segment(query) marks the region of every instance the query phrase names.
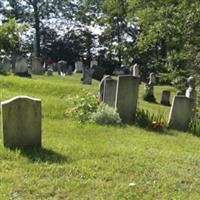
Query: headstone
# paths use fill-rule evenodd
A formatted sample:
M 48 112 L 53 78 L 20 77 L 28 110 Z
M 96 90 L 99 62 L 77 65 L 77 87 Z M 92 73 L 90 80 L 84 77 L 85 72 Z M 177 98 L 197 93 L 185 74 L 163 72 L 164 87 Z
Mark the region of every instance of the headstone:
M 139 66 L 140 65 L 136 64 L 133 66 L 133 71 L 132 75 L 136 77 L 139 77 L 140 79 L 140 75 Z
M 105 87 L 103 97 L 103 102 L 110 106 L 111 107 L 115 107 L 116 92 L 117 84 L 117 80 L 111 79 L 106 79 L 105 82 Z
M 67 68 L 67 75 L 72 75 L 73 73 L 73 66 L 71 65 L 70 64 Z
M 145 84 L 145 89 L 144 100 L 151 102 L 156 102 L 156 100 L 154 94 L 154 85 L 156 82 L 155 76 L 154 73 L 150 73 L 149 80 L 148 84 Z
M 92 68 L 94 71 L 92 75 L 92 78 L 96 80 L 101 81 L 105 73 L 105 69 L 101 67 L 97 66 L 93 66 Z
M 0 64 L 0 74 L 8 74 L 11 70 L 12 67 L 10 61 L 7 57 L 5 57 Z
M 52 76 L 53 74 L 53 65 L 51 64 L 50 63 L 47 67 L 47 74 L 48 76 Z
M 162 105 L 166 105 L 170 106 L 171 105 L 170 102 L 170 91 L 166 90 L 162 91 L 161 103 Z
M 193 100 L 182 95 L 178 96 L 175 96 L 173 100 L 169 116 L 168 124 L 170 128 L 178 129 L 179 130 L 186 131 L 188 128 L 190 121 L 191 121 L 192 113 Z
M 59 75 L 64 76 L 66 75 L 67 69 L 67 62 L 63 60 L 60 60 L 58 63 L 58 71 Z
M 83 73 L 83 77 L 82 80 L 83 84 L 92 84 L 92 75 L 94 71 L 94 70 L 88 67 L 84 67 Z
M 37 75 L 41 75 L 45 72 L 44 71 L 41 59 L 37 57 L 33 57 L 35 58 L 32 58 L 32 73 Z
M 133 122 L 135 117 L 136 112 L 138 95 L 139 85 L 140 80 L 138 77 L 134 77 L 130 75 L 121 75 L 123 76 L 119 76 L 117 80 L 116 92 L 115 103 L 115 107 L 119 114 L 122 120 L 122 122 L 129 123 Z
M 98 66 L 98 64 L 97 59 L 96 61 L 95 59 L 91 61 L 90 64 L 90 68 L 93 68 L 94 66 Z
M 3 137 L 4 146 L 9 147 L 19 147 L 36 146 L 40 147 L 41 145 L 41 100 L 24 96 L 17 96 L 7 101 L 1 102 L 2 127 Z
M 16 58 L 15 69 L 15 74 L 20 73 L 24 73 L 28 71 L 28 67 L 27 60 L 24 58 L 20 56 Z
M 105 89 L 105 82 L 107 79 L 111 80 L 112 79 L 110 75 L 105 75 L 102 79 L 99 85 L 99 97 L 100 101 L 103 101 L 103 97 Z
M 189 85 L 188 89 L 186 91 L 185 95 L 188 99 L 189 98 L 193 99 L 192 112 L 192 114 L 193 112 L 192 117 L 195 117 L 196 113 L 196 108 L 197 96 L 197 92 L 195 88 L 196 86 L 196 81 L 194 77 L 190 76 L 187 81 Z
M 75 73 L 82 73 L 83 71 L 83 62 L 82 61 L 78 61 L 76 62 L 75 63 Z

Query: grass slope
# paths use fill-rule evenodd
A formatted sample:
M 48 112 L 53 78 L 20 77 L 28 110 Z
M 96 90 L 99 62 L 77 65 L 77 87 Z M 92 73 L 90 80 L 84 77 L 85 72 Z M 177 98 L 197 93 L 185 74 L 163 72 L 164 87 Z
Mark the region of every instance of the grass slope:
M 80 75 L 66 77 L 53 77 L 35 76 L 31 79 L 25 79 L 11 76 L 7 77 L 0 76 L 0 100 L 4 100 L 17 95 L 27 95 L 40 98 L 42 99 L 43 118 L 42 123 L 43 148 L 39 150 L 10 150 L 3 147 L 2 142 L 2 133 L 0 137 L 0 199 L 23 199 L 27 200 L 38 199 L 113 199 L 187 199 L 200 199 L 200 139 L 189 134 L 175 131 L 169 131 L 164 134 L 160 134 L 152 132 L 133 126 L 113 127 L 115 126 L 103 126 L 92 124 L 86 124 L 82 125 L 77 122 L 68 120 L 64 118 L 64 112 L 68 107 L 66 99 L 70 95 L 75 95 L 83 89 L 96 93 L 98 89 L 98 82 L 94 81 L 92 86 L 89 86 L 80 84 Z M 150 104 L 142 100 L 143 89 L 141 85 L 140 92 L 139 108 L 147 109 L 151 112 L 158 112 L 163 113 L 167 119 L 169 108 L 158 104 Z M 157 99 L 159 100 L 163 89 L 169 89 L 173 92 L 175 92 L 174 88 L 156 87 L 155 91 Z M 132 186 L 128 185 L 132 182 Z

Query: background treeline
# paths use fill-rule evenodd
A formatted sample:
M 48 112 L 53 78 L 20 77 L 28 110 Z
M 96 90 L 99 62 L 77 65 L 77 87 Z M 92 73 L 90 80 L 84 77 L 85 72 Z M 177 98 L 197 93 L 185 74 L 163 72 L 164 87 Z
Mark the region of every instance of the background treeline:
M 3 24 L 0 27 L 0 48 L 2 52 L 12 55 L 33 52 L 35 56 L 50 57 L 55 61 L 62 59 L 72 62 L 81 58 L 91 59 L 95 54 L 106 67 L 125 67 L 129 68 L 133 63 L 138 63 L 141 67 L 141 71 L 144 76 L 148 75 L 150 71 L 162 74 L 163 79 L 168 79 L 177 81 L 182 78 L 192 74 L 198 76 L 200 68 L 200 1 L 192 0 L 122 0 L 76 0 L 72 1 L 68 0 L 24 0 L 20 1 L 16 0 L 0 0 L 0 11 Z

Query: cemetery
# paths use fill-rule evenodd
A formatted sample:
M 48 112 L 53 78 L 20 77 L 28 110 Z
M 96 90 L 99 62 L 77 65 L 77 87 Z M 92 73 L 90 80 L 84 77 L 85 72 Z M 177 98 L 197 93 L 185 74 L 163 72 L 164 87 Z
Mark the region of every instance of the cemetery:
M 191 3 L 191 7 L 185 5 L 190 1 L 176 2 L 162 2 L 158 3 L 154 1 L 143 2 L 138 0 L 122 1 L 103 0 L 99 1 L 56 1 L 28 0 L 18 1 L 0 0 L 0 147 L 0 200 L 18 200 L 39 199 L 43 200 L 78 199 L 98 199 L 134 199 L 138 200 L 143 199 L 200 199 L 200 113 L 199 48 L 198 35 L 200 3 Z

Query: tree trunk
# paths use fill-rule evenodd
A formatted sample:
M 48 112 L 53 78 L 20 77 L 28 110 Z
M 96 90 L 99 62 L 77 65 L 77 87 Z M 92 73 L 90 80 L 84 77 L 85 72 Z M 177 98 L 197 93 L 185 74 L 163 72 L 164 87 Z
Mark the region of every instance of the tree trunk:
M 35 31 L 34 46 L 34 54 L 36 57 L 40 57 L 40 21 L 39 17 L 38 4 L 38 0 L 33 0 L 34 17 L 34 25 Z

